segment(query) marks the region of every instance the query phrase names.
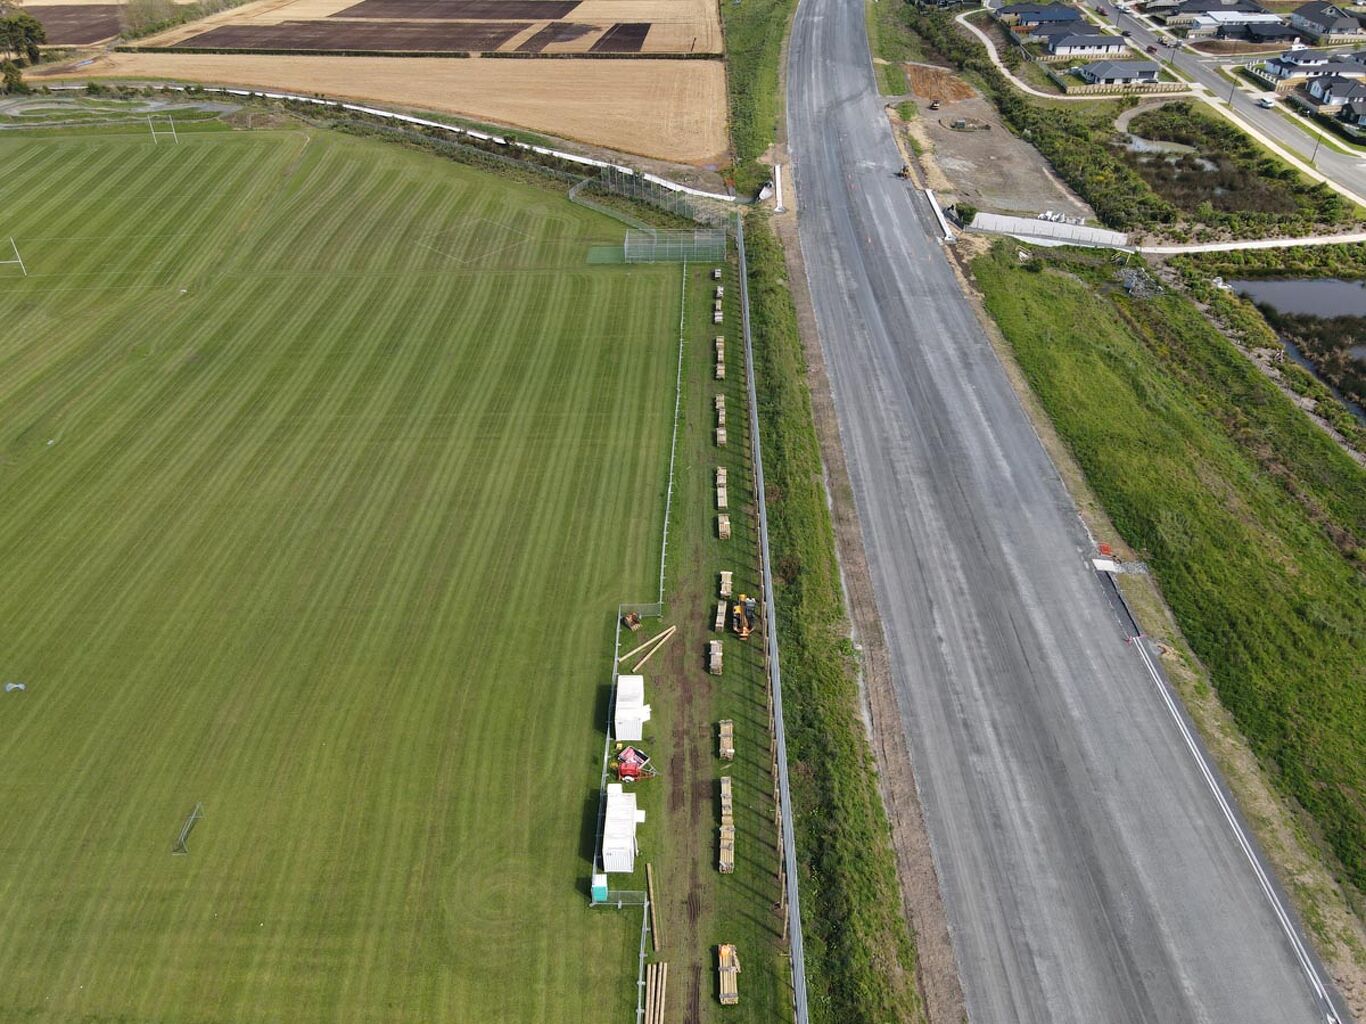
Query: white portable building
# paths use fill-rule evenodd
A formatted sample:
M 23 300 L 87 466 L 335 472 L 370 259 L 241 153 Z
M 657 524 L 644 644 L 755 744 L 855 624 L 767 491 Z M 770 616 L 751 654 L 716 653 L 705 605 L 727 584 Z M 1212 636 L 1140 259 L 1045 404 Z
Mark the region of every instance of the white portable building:
M 621 783 L 612 783 L 607 786 L 607 798 L 602 841 L 601 858 L 603 871 L 607 873 L 630 873 L 634 871 L 634 862 L 637 851 L 636 827 L 646 819 L 645 811 L 636 809 L 636 793 L 625 791 Z
M 618 740 L 637 742 L 643 739 L 643 724 L 651 719 L 651 709 L 644 699 L 644 677 L 639 675 L 619 675 L 617 681 L 617 686 L 614 716 L 614 738 Z

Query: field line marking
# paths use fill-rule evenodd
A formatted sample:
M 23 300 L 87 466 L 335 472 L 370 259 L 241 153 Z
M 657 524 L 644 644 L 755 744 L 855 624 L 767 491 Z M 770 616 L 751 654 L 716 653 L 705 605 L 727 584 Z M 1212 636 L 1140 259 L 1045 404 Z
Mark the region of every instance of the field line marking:
M 11 245 L 15 256 L 15 260 L 10 260 L 0 261 L 0 264 L 13 264 L 17 263 L 21 268 L 24 277 L 28 276 L 26 267 L 20 254 L 13 236 L 10 236 Z
M 1144 637 L 1136 637 L 1132 640 L 1152 681 L 1173 719 L 1202 776 L 1213 794 L 1222 813 L 1232 830 L 1239 846 L 1252 867 L 1258 882 L 1315 994 L 1327 1010 L 1326 1023 L 1338 1024 L 1339 1018 L 1323 983 L 1290 918 L 1248 837 L 1223 792 L 1221 787 L 1147 650 Z
M 660 562 L 658 601 L 662 604 L 664 600 L 668 534 L 675 469 L 679 416 L 681 404 L 681 391 L 685 330 L 687 262 L 685 257 L 682 266 L 679 329 L 675 403 L 672 433 L 670 458 Z

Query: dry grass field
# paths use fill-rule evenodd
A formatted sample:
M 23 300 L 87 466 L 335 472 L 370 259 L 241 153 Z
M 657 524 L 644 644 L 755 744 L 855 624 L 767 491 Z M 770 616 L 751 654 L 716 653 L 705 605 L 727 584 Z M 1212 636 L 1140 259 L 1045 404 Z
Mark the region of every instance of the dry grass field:
M 651 158 L 698 165 L 727 162 L 725 71 L 719 60 L 522 60 L 150 53 L 108 53 L 79 68 L 59 68 L 30 76 L 36 85 L 49 78 L 132 78 L 189 81 L 285 90 L 440 111 L 520 127 Z

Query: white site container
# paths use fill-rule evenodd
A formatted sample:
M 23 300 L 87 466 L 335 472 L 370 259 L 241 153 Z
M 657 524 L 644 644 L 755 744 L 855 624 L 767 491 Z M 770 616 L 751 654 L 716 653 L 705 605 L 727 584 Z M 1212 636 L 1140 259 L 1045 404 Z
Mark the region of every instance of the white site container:
M 616 740 L 637 742 L 643 739 L 643 724 L 651 719 L 651 707 L 644 702 L 644 677 L 639 675 L 619 675 L 617 685 L 613 733 Z
M 637 851 L 636 827 L 645 820 L 645 811 L 636 809 L 636 793 L 625 791 L 621 783 L 612 783 L 607 786 L 607 798 L 602 841 L 601 858 L 603 871 L 607 873 L 630 873 L 634 871 L 634 862 Z

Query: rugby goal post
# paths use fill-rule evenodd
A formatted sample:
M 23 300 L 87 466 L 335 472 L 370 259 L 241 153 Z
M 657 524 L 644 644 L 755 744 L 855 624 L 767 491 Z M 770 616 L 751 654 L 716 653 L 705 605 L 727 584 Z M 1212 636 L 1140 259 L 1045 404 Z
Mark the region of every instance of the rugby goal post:
M 195 825 L 203 816 L 203 807 L 202 802 L 196 804 L 184 822 L 173 847 L 172 854 L 177 856 L 188 854 L 188 839 Z
M 26 266 L 23 261 L 14 239 L 11 235 L 9 239 L 14 256 L 14 259 L 8 259 L 0 260 L 0 265 L 18 265 L 26 278 L 27 272 Z
M 172 115 L 160 115 L 165 118 L 166 126 L 158 126 L 152 115 L 147 115 L 147 121 L 154 144 L 160 144 L 160 137 L 169 136 L 173 143 L 178 143 L 178 136 Z

